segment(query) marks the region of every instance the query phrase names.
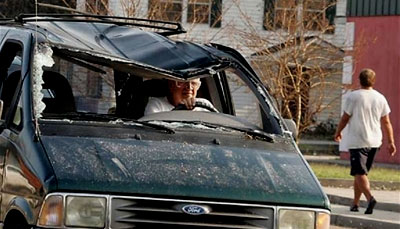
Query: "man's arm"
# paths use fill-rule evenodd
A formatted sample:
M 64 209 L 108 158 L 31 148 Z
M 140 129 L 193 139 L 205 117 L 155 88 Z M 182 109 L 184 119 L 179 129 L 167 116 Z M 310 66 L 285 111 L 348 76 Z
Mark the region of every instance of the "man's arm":
M 388 152 L 392 155 L 390 156 L 394 156 L 396 152 L 396 147 L 394 142 L 394 138 L 392 125 L 390 120 L 389 115 L 386 115 L 381 118 L 381 124 L 388 138 Z
M 338 125 L 337 129 L 335 133 L 334 139 L 335 141 L 340 142 L 342 138 L 342 134 L 341 133 L 343 129 L 344 129 L 351 117 L 350 115 L 345 112 L 344 112 Z

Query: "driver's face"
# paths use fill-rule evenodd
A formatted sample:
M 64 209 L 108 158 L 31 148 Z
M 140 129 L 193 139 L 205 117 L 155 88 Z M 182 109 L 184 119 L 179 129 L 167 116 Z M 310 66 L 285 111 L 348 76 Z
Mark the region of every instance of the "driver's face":
M 201 83 L 200 79 L 195 79 L 188 82 L 184 82 L 172 81 L 170 83 L 170 90 L 171 94 L 175 101 L 173 102 L 180 103 L 183 99 L 190 98 L 195 98 L 197 94 L 197 92 L 201 84 Z

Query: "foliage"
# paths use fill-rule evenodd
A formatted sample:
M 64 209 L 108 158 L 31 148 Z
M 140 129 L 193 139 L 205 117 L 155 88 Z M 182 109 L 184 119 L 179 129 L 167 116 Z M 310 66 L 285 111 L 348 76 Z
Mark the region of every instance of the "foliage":
M 311 167 L 318 178 L 322 178 L 345 179 L 354 179 L 350 174 L 350 167 L 341 165 L 333 164 L 310 163 Z M 379 181 L 396 182 L 400 182 L 400 175 L 399 171 L 395 169 L 381 168 L 372 168 L 368 175 L 369 181 Z
M 301 136 L 303 137 L 301 138 L 314 139 L 318 139 L 322 140 L 324 139 L 328 140 L 332 140 L 336 129 L 337 124 L 331 119 L 327 120 L 327 121 L 319 123 L 315 126 L 311 126 L 303 131 Z
M 257 33 L 255 28 L 251 28 L 251 24 L 249 20 L 249 31 L 238 31 L 244 45 L 253 49 L 252 63 L 265 84 L 269 87 L 271 93 L 276 100 L 277 106 L 284 118 L 294 119 L 299 135 L 317 121 L 317 116 L 328 109 L 333 108 L 339 110 L 341 91 L 341 81 L 344 51 L 327 41 L 327 36 L 334 30 L 334 26 L 327 17 L 327 12 L 337 3 L 333 1 L 321 1 L 316 5 L 314 0 L 292 1 L 275 1 L 272 13 L 266 11 L 264 27 L 273 34 L 268 36 Z
M 269 87 L 270 93 L 276 100 L 277 107 L 285 118 L 293 119 L 297 127 L 297 133 L 301 134 L 310 127 L 320 122 L 319 115 L 329 109 L 339 110 L 341 94 L 341 81 L 344 51 L 331 44 L 327 39 L 334 30 L 333 22 L 336 0 L 324 0 L 320 1 L 310 0 L 295 1 L 291 0 L 270 1 L 266 0 L 264 4 L 273 4 L 269 8 L 273 10 L 264 13 L 264 27 L 268 33 L 260 32 L 254 27 L 260 25 L 250 20 L 240 0 L 233 0 L 224 6 L 216 19 L 213 14 L 207 14 L 215 8 L 214 0 L 212 5 L 208 0 L 190 0 L 186 5 L 179 0 L 149 0 L 148 8 L 140 9 L 144 0 L 113 0 L 120 2 L 123 16 L 132 17 L 145 17 L 156 19 L 182 22 L 185 17 L 187 33 L 178 37 L 188 40 L 195 40 L 208 39 L 201 42 L 210 42 L 214 39 L 232 40 L 231 46 L 253 54 L 251 57 L 252 63 L 265 85 Z M 115 14 L 110 4 L 111 0 L 87 0 L 83 10 L 81 5 L 79 10 L 91 13 L 111 15 Z M 233 23 L 225 23 L 224 28 L 218 28 L 223 17 L 232 7 L 236 7 L 238 13 L 237 18 L 243 26 L 235 28 Z M 74 8 L 76 1 L 56 0 L 42 0 L 41 2 L 51 3 Z M 196 25 L 209 23 L 210 34 L 198 33 L 193 30 Z M 6 0 L 6 2 L 22 2 L 18 0 Z M 189 13 L 185 16 L 181 14 L 185 9 Z

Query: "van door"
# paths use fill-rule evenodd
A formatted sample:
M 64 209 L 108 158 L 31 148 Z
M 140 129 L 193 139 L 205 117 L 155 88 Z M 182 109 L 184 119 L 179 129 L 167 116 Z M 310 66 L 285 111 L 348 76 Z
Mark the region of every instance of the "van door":
M 4 196 L 3 190 L 4 184 L 5 167 L 6 155 L 16 150 L 15 146 L 11 143 L 10 136 L 12 135 L 12 131 L 10 127 L 17 127 L 21 125 L 21 109 L 17 109 L 19 100 L 18 95 L 18 88 L 21 82 L 22 50 L 23 52 L 22 45 L 14 40 L 10 40 L 3 43 L 0 50 L 0 99 L 3 103 L 3 107 L 0 120 L 1 125 L 0 130 L 0 181 L 1 193 L 0 198 L 1 206 L 0 204 L 1 219 L 3 219 L 5 212 L 3 200 Z

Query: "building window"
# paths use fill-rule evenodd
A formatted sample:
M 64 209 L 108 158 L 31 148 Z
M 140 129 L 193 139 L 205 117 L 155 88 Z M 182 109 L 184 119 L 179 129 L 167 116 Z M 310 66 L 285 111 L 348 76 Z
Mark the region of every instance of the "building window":
M 303 5 L 303 19 L 304 27 L 309 30 L 313 30 L 315 31 L 322 30 L 325 28 L 329 29 L 328 26 L 333 25 L 333 21 L 330 21 L 330 15 L 327 15 L 332 12 L 330 10 L 332 5 L 332 0 L 307 0 Z
M 198 23 L 209 24 L 213 28 L 221 27 L 222 7 L 222 0 L 187 0 L 188 5 L 187 8 L 187 23 Z M 180 22 L 182 21 L 182 16 L 183 8 L 182 4 L 183 0 L 149 0 L 148 15 L 148 19 L 158 20 Z
M 334 20 L 336 12 L 336 0 L 265 0 L 264 11 L 265 9 L 264 22 L 264 29 L 285 29 L 291 31 L 296 30 L 301 25 L 307 30 L 333 32 Z
M 168 21 L 181 22 L 182 18 L 182 0 L 151 0 L 149 1 L 148 14 L 148 18 L 155 20 L 161 20 Z
M 211 4 L 211 0 L 189 0 L 188 4 L 187 17 L 187 22 L 190 23 L 198 23 L 207 24 L 209 23 L 209 19 Z
M 222 0 L 212 0 L 211 2 L 211 6 L 210 23 L 210 27 L 214 28 L 218 28 L 221 27 L 222 15 Z
M 86 0 L 85 9 L 86 7 L 86 12 L 99 15 L 108 15 L 108 0 Z
M 222 0 L 189 0 L 188 3 L 187 18 L 187 22 L 190 23 L 198 23 L 209 24 L 211 28 L 216 28 L 221 27 L 222 13 Z
M 103 80 L 101 76 L 102 75 L 96 72 L 90 71 L 89 70 L 87 77 L 87 95 L 94 98 L 101 98 L 102 96 L 102 86 Z
M 275 4 L 275 15 L 274 19 L 275 27 L 278 28 L 286 28 L 290 29 L 291 27 L 295 26 L 296 18 L 297 5 L 295 1 L 291 0 L 277 0 Z

